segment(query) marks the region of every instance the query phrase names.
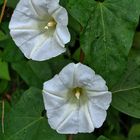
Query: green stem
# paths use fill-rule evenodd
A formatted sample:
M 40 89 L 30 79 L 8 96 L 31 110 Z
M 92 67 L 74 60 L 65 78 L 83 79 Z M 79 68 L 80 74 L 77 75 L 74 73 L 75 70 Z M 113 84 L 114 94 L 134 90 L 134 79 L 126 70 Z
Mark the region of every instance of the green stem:
M 131 87 L 133 88 L 122 89 L 114 91 L 112 91 L 112 93 L 116 93 L 121 92 L 132 90 L 139 89 L 140 88 L 140 84 L 139 86 Z

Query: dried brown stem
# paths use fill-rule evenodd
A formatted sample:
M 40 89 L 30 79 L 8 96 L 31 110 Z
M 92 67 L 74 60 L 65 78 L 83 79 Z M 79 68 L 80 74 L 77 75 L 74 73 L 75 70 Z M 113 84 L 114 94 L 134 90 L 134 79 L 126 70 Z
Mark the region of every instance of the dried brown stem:
M 1 23 L 3 18 L 6 6 L 7 2 L 7 0 L 4 0 L 4 2 L 1 13 L 0 18 L 0 23 Z
M 5 111 L 5 102 L 3 98 L 2 103 L 2 117 L 1 121 L 2 125 L 2 133 L 4 133 L 4 117 L 5 113 L 4 115 Z
M 83 63 L 84 61 L 85 56 L 83 50 L 81 48 L 80 53 L 80 62 Z
M 73 135 L 71 134 L 67 136 L 67 140 L 73 140 Z

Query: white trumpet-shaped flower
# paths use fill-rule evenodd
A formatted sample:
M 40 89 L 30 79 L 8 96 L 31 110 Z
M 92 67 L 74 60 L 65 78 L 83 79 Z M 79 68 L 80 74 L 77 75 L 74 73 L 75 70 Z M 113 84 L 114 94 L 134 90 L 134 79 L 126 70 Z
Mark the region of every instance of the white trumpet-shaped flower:
M 95 72 L 90 68 L 80 63 L 77 64 L 71 63 L 70 64 L 63 68 L 61 72 L 52 79 L 44 83 L 43 93 L 43 97 L 46 111 L 47 111 L 48 122 L 52 128 L 57 130 L 58 133 L 67 134 L 86 133 L 86 132 L 90 133 L 90 132 L 94 131 L 95 128 L 97 128 L 101 127 L 106 117 L 106 111 L 108 108 L 111 102 L 112 96 L 111 92 L 109 92 L 105 82 L 101 76 L 95 74 Z
M 68 17 L 66 9 L 59 5 L 59 0 L 20 0 L 12 16 L 9 27 L 10 29 L 10 33 L 12 37 L 16 44 L 28 59 L 31 59 L 39 61 L 46 60 L 56 56 L 66 51 L 65 46 L 65 44 L 69 42 L 70 40 L 70 34 L 67 27 L 68 21 Z

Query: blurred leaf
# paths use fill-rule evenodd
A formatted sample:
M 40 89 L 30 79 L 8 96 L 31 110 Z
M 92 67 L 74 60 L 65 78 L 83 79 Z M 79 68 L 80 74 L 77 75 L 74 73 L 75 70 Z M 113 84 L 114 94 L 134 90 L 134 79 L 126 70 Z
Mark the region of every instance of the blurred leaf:
M 138 24 L 140 8 L 140 1 L 134 0 L 123 0 L 119 1 L 115 0 L 104 0 L 103 2 L 92 0 L 68 0 L 67 4 L 67 8 L 69 12 L 83 27 L 83 32 L 81 36 L 81 46 L 83 49 L 86 56 L 84 58 L 88 60 L 88 64 L 104 77 L 110 87 L 116 83 L 124 70 L 126 62 L 126 59 L 132 44 L 133 38 L 137 24 Z
M 3 0 L 0 0 L 0 5 L 3 4 Z
M 7 115 L 5 119 L 5 140 L 65 140 L 65 135 L 60 135 L 50 128 L 48 124 L 47 119 L 41 115 L 43 110 L 44 110 L 43 100 L 42 97 L 41 90 L 35 88 L 31 88 L 27 91 L 26 91 L 14 108 L 10 111 Z
M 140 32 L 136 32 L 134 37 L 133 46 L 135 48 L 140 49 Z
M 111 133 L 115 131 L 116 134 L 119 134 L 120 132 L 120 123 L 119 125 L 120 120 L 119 111 L 115 110 L 113 107 L 110 107 L 108 111 L 107 117 L 106 121 L 109 127 L 110 128 L 105 130 L 106 134 L 110 135 Z
M 121 79 L 118 84 L 115 88 L 113 92 L 113 99 L 112 103 L 113 107 L 114 107 L 120 111 L 133 117 L 140 118 L 140 51 L 134 51 L 134 49 L 131 53 L 128 63 L 128 65 L 124 75 Z
M 24 90 L 19 86 L 18 86 L 15 91 L 12 92 L 12 99 L 10 103 L 11 103 L 11 106 L 15 106 L 18 102 L 22 96 L 24 92 Z
M 44 82 L 45 81 L 51 78 L 52 76 L 52 72 L 50 66 L 47 61 L 40 62 L 34 61 L 29 61 L 28 63 L 31 68 L 33 71 L 39 78 L 40 79 Z
M 3 54 L 2 55 L 2 59 L 8 62 L 13 62 L 11 63 L 23 60 L 25 60 L 25 58 L 21 52 L 18 48 L 14 43 L 11 38 L 7 40 L 2 42 L 0 45 L 1 46 L 5 47 L 4 48 Z
M 7 39 L 7 37 L 1 30 L 0 33 L 0 41 L 2 41 L 6 39 Z
M 10 80 L 9 72 L 8 67 L 8 63 L 4 61 L 0 60 L 0 77 L 1 79 Z
M 7 89 L 8 85 L 8 81 L 6 80 L 0 80 L 0 94 L 5 93 L 3 92 Z
M 117 136 L 114 135 L 112 136 L 111 136 L 110 140 L 129 140 L 126 138 L 122 135 L 115 135 Z
M 47 61 L 41 62 L 34 61 L 28 60 L 30 61 L 23 61 L 17 62 L 12 64 L 13 69 L 19 74 L 22 78 L 29 86 L 33 86 L 37 87 L 42 88 L 42 86 L 43 82 L 49 80 L 52 76 L 52 72 L 50 66 Z
M 18 62 L 14 63 L 13 62 L 12 67 L 21 77 L 29 86 L 33 86 L 37 87 L 42 88 L 42 82 L 39 76 L 34 73 L 34 72 L 26 61 L 22 61 Z
M 96 139 L 98 140 L 110 140 L 104 136 L 101 136 Z
M 134 125 L 131 129 L 129 133 L 129 140 L 140 140 L 140 124 L 135 124 L 137 125 Z
M 7 2 L 7 6 L 10 7 L 15 8 L 19 0 L 11 0 L 13 1 L 9 0 Z
M 7 37 L 7 40 L 4 40 L 0 42 L 0 47 L 3 48 L 2 59 L 8 62 L 13 62 L 20 61 L 25 59 L 24 55 L 23 55 L 17 46 L 16 46 L 9 33 L 9 29 L 8 25 L 9 27 L 9 22 L 2 22 L 1 27 L 2 29 L 5 33 Z
M 79 60 L 80 56 L 79 58 L 80 54 L 80 50 L 82 49 L 79 48 L 74 52 L 73 57 L 76 61 L 80 61 Z M 85 61 L 85 60 L 84 59 L 84 61 Z
M 78 20 L 75 20 L 70 14 L 69 17 L 69 22 L 68 26 L 74 30 L 75 32 L 79 34 L 82 30 L 82 29 L 81 25 L 76 21 Z M 71 37 L 73 37 L 72 35 Z M 65 1 L 66 1 L 67 0 L 65 0 Z
M 74 136 L 73 140 L 96 140 L 96 137 L 92 134 L 78 134 L 74 135 Z
M 49 63 L 52 70 L 53 75 L 57 74 L 68 64 L 72 62 L 72 61 L 66 58 L 65 59 L 62 55 L 57 57 L 56 57 L 49 60 L 48 63 Z
M 2 30 L 2 32 L 3 30 L 5 34 L 10 37 L 9 28 L 9 21 L 3 21 L 0 26 Z

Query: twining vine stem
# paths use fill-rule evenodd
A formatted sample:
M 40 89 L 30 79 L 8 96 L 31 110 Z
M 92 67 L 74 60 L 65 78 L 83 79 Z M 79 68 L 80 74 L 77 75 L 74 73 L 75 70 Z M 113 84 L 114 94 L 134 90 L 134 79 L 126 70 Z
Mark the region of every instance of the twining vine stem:
M 1 23 L 3 18 L 6 6 L 7 2 L 7 0 L 4 0 L 4 2 L 1 13 L 0 18 L 0 23 Z
M 84 61 L 85 56 L 83 51 L 84 50 L 80 49 L 80 62 L 83 63 Z
M 67 140 L 73 140 L 73 135 L 71 134 L 69 134 L 67 138 Z
M 4 133 L 4 117 L 5 103 L 3 98 L 2 103 L 2 112 L 1 121 L 2 133 Z M 1 11 L 0 18 L 0 23 L 1 23 L 3 18 L 6 6 L 7 2 L 7 0 L 4 0 L 3 6 Z
M 2 133 L 4 133 L 4 119 L 5 113 L 4 115 L 5 111 L 5 102 L 3 98 L 2 103 L 2 112 L 1 123 L 2 129 Z M 1 23 L 3 18 L 6 6 L 7 2 L 7 0 L 4 0 L 4 2 L 0 16 L 0 23 Z
M 4 114 L 5 106 L 5 102 L 3 98 L 2 103 L 2 117 L 1 121 L 2 125 L 2 133 L 4 133 Z

